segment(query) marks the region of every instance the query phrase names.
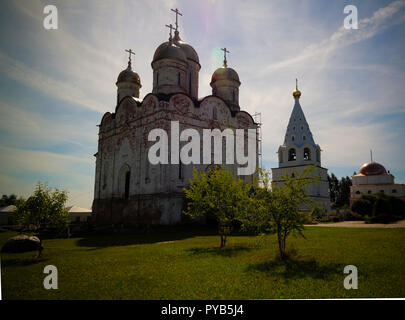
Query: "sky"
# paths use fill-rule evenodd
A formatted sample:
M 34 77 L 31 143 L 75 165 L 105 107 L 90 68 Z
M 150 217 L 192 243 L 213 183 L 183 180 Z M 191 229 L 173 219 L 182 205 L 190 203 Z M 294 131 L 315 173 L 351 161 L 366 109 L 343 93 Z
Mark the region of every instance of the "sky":
M 38 181 L 69 192 L 68 204 L 91 208 L 93 197 L 95 165 L 94 155 L 97 151 L 98 126 L 104 113 L 116 109 L 116 79 L 120 71 L 126 68 L 128 58 L 125 49 L 133 49 L 136 54 L 132 64 L 142 81 L 140 99 L 152 90 L 151 62 L 155 49 L 169 37 L 165 24 L 175 23 L 175 14 L 169 10 L 176 7 L 184 14 L 179 19 L 180 37 L 194 47 L 200 57 L 199 98 L 211 94 L 210 80 L 212 74 L 222 63 L 222 46 L 231 52 L 227 55 L 228 65 L 238 72 L 240 79 L 240 107 L 250 113 L 261 112 L 263 138 L 263 165 L 267 168 L 277 167 L 277 148 L 282 143 L 294 102 L 292 95 L 296 77 L 302 94 L 300 102 L 316 142 L 322 149 L 322 166 L 339 177 L 352 175 L 364 163 L 370 160 L 370 148 L 374 160 L 384 165 L 396 178 L 396 183 L 405 183 L 405 95 L 405 0 L 390 1 L 254 0 L 67 0 L 59 1 L 23 0 L 2 0 L 0 6 L 0 194 L 13 194 L 28 197 Z M 46 30 L 43 25 L 45 17 L 44 6 L 54 4 L 58 10 L 58 30 Z M 343 10 L 346 5 L 355 5 L 358 11 L 358 29 L 344 29 L 343 24 L 346 15 Z

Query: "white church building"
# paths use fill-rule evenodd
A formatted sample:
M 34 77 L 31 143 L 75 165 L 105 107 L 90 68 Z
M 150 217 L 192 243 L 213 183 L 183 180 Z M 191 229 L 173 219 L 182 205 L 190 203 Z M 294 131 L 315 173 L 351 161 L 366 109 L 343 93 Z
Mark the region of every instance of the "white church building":
M 149 142 L 148 135 L 155 128 L 164 129 L 172 140 L 171 131 L 173 122 L 178 122 L 179 132 L 191 128 L 197 130 L 202 138 L 202 129 L 245 129 L 258 129 L 257 125 L 249 113 L 241 109 L 239 102 L 239 88 L 241 83 L 237 72 L 228 66 L 226 58 L 226 48 L 224 48 L 224 65 L 213 72 L 211 80 L 212 94 L 202 98 L 198 97 L 200 61 L 195 48 L 181 40 L 178 29 L 176 8 L 176 28 L 169 24 L 170 32 L 169 40 L 159 45 L 155 51 L 151 64 L 153 75 L 153 90 L 140 101 L 141 77 L 132 69 L 131 50 L 127 50 L 129 57 L 128 67 L 119 74 L 116 82 L 117 90 L 117 101 L 114 113 L 106 112 L 102 118 L 99 128 L 98 150 L 95 155 L 96 163 L 93 208 L 96 224 L 132 225 L 145 224 L 175 224 L 183 222 L 185 218 L 182 214 L 185 202 L 183 187 L 188 187 L 194 166 L 199 170 L 208 170 L 209 164 L 161 164 L 151 164 L 148 158 L 148 152 L 153 142 Z M 226 164 L 225 168 L 237 174 L 237 165 Z M 240 177 L 248 181 L 254 179 L 252 175 Z M 258 156 L 256 152 L 256 164 L 258 163 Z M 169 142 L 169 154 L 172 142 Z M 180 142 L 181 146 L 187 142 Z
M 313 183 L 307 186 L 306 190 L 307 194 L 323 208 L 326 212 L 330 213 L 330 204 L 329 189 L 327 177 L 327 169 L 321 166 L 321 147 L 315 142 L 308 123 L 303 112 L 300 102 L 301 93 L 296 85 L 296 90 L 292 93 L 295 101 L 294 106 L 288 124 L 283 144 L 278 148 L 278 168 L 272 168 L 272 184 L 276 186 L 284 183 L 283 177 L 288 174 L 291 175 L 295 172 L 302 173 L 304 169 L 310 165 L 316 166 L 313 175 L 321 176 L 319 183 Z M 304 206 L 300 210 L 311 210 Z

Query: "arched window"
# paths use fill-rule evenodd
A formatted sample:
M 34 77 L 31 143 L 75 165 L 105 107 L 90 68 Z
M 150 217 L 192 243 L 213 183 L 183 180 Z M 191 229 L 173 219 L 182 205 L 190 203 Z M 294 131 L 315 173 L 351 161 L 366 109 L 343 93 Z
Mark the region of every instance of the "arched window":
M 233 102 L 235 102 L 235 91 L 232 91 Z
M 293 147 L 292 149 L 289 149 L 288 157 L 288 161 L 295 161 L 296 159 L 296 151 Z
M 124 164 L 119 171 L 118 178 L 118 194 L 119 194 L 121 198 L 127 199 L 129 198 L 130 190 L 130 167 L 126 164 Z
M 180 85 L 181 81 L 181 77 L 179 72 L 178 74 L 178 85 Z
M 192 83 L 191 72 L 189 75 L 189 93 L 191 96 L 191 89 Z
M 306 140 L 306 136 L 304 134 L 303 138 L 304 142 Z
M 125 191 L 124 198 L 127 199 L 129 198 L 130 184 L 130 171 L 127 171 L 125 177 Z
M 293 134 L 291 138 L 292 140 L 293 142 L 295 140 L 295 136 Z
M 303 157 L 304 160 L 311 160 L 311 158 L 310 149 L 308 148 L 304 148 Z

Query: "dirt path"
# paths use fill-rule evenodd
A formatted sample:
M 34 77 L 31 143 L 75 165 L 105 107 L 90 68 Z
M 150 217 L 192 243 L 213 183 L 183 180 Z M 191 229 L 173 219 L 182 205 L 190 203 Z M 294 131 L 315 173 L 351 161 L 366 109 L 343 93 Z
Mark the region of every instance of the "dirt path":
M 405 220 L 402 220 L 395 223 L 389 224 L 365 224 L 364 221 L 347 221 L 332 223 L 320 223 L 316 225 L 304 225 L 307 227 L 336 227 L 357 228 L 405 228 Z

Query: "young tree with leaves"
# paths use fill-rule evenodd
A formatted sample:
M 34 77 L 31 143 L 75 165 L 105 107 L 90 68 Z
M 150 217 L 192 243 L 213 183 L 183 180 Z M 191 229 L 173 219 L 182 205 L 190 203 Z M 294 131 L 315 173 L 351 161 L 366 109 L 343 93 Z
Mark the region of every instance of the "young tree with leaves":
M 20 202 L 15 213 L 15 222 L 20 225 L 25 229 L 34 229 L 35 231 L 39 231 L 44 228 L 47 227 L 53 228 L 60 231 L 66 228 L 69 223 L 69 214 L 65 206 L 67 199 L 67 192 L 57 189 L 53 190 L 45 184 L 37 183 L 34 194 L 24 201 Z
M 187 206 L 187 210 L 183 212 L 193 218 L 210 215 L 215 216 L 218 223 L 220 239 L 221 239 L 220 246 L 221 248 L 225 247 L 227 238 L 231 231 L 233 221 L 238 220 L 244 210 L 246 210 L 246 202 L 250 187 L 247 183 L 240 179 L 235 178 L 231 172 L 223 167 L 216 166 L 207 173 L 198 171 L 194 168 L 193 176 L 190 180 L 190 186 L 184 189 L 185 195 L 188 201 Z
M 305 188 L 311 183 L 317 183 L 321 177 L 312 175 L 314 168 L 309 165 L 302 173 L 296 172 L 292 175 L 287 175 L 281 178 L 286 181 L 280 185 L 271 187 L 265 182 L 262 187 L 256 189 L 252 197 L 251 206 L 255 206 L 255 210 L 248 210 L 249 212 L 242 220 L 245 228 L 254 228 L 258 231 L 263 232 L 275 233 L 277 237 L 279 253 L 281 259 L 285 259 L 289 256 L 286 252 L 286 240 L 291 233 L 297 233 L 304 237 L 303 233 L 304 225 L 306 218 L 305 212 L 300 211 L 300 207 L 304 205 L 316 207 L 312 200 L 307 194 Z M 261 181 L 269 181 L 268 177 L 269 173 L 262 170 L 262 176 L 266 177 Z

